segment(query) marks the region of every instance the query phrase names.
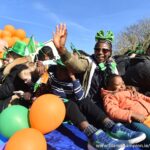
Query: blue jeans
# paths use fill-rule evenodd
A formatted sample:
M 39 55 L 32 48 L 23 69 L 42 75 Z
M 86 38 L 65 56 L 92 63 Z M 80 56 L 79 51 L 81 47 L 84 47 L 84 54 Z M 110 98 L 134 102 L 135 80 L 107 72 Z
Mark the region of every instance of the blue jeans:
M 143 147 L 142 149 L 150 149 L 150 146 L 149 143 L 150 145 L 150 128 L 143 124 L 144 123 L 136 122 L 131 122 L 133 123 L 128 124 L 130 123 L 126 124 L 124 124 L 125 126 L 133 130 L 142 132 L 146 134 L 146 139 L 142 142 L 138 144 L 143 144 L 144 146 L 144 143 L 147 147 L 148 145 L 149 147 L 149 148 L 144 147 L 146 148 Z

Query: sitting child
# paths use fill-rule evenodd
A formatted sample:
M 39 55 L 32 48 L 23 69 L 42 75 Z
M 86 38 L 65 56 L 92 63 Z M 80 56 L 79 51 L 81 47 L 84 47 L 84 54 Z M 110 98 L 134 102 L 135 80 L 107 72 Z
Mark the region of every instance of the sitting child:
M 131 86 L 126 86 L 124 82 L 121 77 L 122 76 L 117 75 L 113 75 L 109 77 L 107 84 L 106 90 L 102 89 L 101 91 L 103 96 L 103 100 L 104 108 L 109 117 L 114 120 L 124 122 L 131 123 L 135 121 L 140 123 L 143 127 L 142 132 L 144 132 L 148 135 L 150 135 L 150 129 L 143 125 L 143 124 L 146 119 L 150 114 L 150 97 L 148 97 L 144 95 L 137 92 L 135 88 Z M 144 129 L 144 127 L 146 129 L 146 133 Z
M 66 118 L 71 121 L 71 122 L 82 130 L 88 136 L 89 140 L 92 145 L 93 146 L 98 149 L 105 149 L 105 145 L 107 148 L 109 147 L 113 149 L 110 145 L 114 145 L 114 150 L 115 149 L 119 149 L 122 147 L 118 146 L 120 147 L 115 146 L 116 145 L 120 145 L 124 139 L 133 145 L 133 141 L 137 143 L 145 139 L 145 134 L 141 132 L 137 132 L 128 129 L 123 126 L 123 125 L 119 124 L 119 126 L 105 116 L 103 114 L 97 105 L 93 103 L 88 99 L 83 97 L 84 95 L 84 91 L 79 81 L 71 70 L 69 70 L 64 65 L 59 62 L 58 65 L 52 66 L 48 70 L 51 76 L 51 85 L 52 93 L 59 96 L 63 99 L 69 99 L 67 100 L 69 101 L 65 102 L 66 110 Z M 106 130 L 107 130 L 114 133 L 114 134 L 113 138 L 107 135 L 104 131 L 100 129 L 97 129 L 93 124 L 99 124 L 98 128 L 100 128 L 100 126 L 105 126 Z M 123 137 L 127 138 L 121 139 L 123 138 L 121 136 L 114 140 L 116 134 L 118 135 L 119 131 L 120 133 L 122 127 L 124 131 L 124 133 L 122 132 Z M 90 125 L 89 121 L 89 117 L 92 122 Z M 110 126 L 112 127 L 108 127 L 108 123 Z M 126 135 L 131 135 L 127 137 L 126 137 Z

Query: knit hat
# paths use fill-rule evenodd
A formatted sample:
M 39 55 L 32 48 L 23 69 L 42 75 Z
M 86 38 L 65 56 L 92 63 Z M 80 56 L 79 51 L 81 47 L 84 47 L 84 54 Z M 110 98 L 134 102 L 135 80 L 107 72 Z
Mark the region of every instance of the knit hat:
M 26 43 L 18 40 L 18 42 L 17 40 L 13 47 L 9 49 L 9 52 L 11 52 L 11 51 L 16 53 L 17 54 L 21 56 L 25 56 L 25 52 L 27 45 Z

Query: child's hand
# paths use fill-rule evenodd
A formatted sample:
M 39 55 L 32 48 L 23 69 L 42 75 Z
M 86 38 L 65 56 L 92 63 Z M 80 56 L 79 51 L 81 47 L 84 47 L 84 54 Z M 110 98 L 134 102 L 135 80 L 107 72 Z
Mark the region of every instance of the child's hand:
M 22 98 L 24 96 L 24 92 L 20 90 L 18 91 L 14 91 L 13 93 L 19 97 Z
M 74 74 L 71 70 L 68 69 L 68 74 L 72 81 L 75 81 L 76 79 L 75 75 Z
M 40 75 L 41 77 L 42 73 L 43 75 L 46 69 L 42 62 L 38 61 L 37 63 L 37 67 L 36 70 L 38 74 L 39 77 Z
M 30 92 L 16 91 L 12 92 L 20 98 L 24 98 L 24 100 L 30 100 L 32 95 Z
M 139 114 L 133 113 L 131 117 L 132 119 L 138 121 L 142 123 L 145 121 L 146 118 L 147 117 L 141 114 Z

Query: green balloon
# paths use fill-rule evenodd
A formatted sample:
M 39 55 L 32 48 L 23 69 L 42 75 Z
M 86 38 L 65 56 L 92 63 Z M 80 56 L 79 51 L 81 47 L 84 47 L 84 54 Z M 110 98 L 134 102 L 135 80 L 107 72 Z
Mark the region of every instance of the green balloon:
M 20 130 L 24 128 L 29 128 L 28 113 L 29 113 L 28 109 L 22 106 L 18 105 L 15 105 L 8 107 L 1 112 L 0 117 L 0 135 L 1 133 L 4 137 L 8 138 L 12 136 L 15 132 Z

